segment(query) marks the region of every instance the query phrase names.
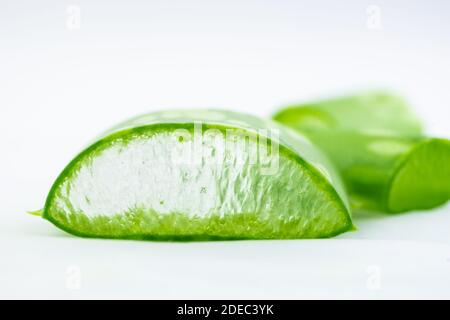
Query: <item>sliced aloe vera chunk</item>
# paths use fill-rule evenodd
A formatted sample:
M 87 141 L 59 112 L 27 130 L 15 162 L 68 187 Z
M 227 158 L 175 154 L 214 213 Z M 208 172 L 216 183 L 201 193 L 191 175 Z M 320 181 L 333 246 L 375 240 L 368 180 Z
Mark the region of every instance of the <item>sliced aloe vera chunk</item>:
M 67 232 L 80 236 L 110 238 L 162 240 L 261 239 L 316 238 L 333 236 L 351 229 L 352 224 L 344 189 L 338 176 L 322 154 L 304 137 L 272 122 L 239 113 L 213 110 L 186 110 L 159 112 L 138 117 L 117 126 L 103 135 L 74 159 L 58 177 L 48 196 L 42 216 Z
M 352 207 L 356 209 L 361 208 L 394 213 L 422 209 L 428 209 L 441 205 L 450 199 L 450 141 L 444 139 L 426 138 L 411 138 L 362 134 L 351 132 L 334 131 L 332 135 L 327 131 L 309 131 L 308 137 L 318 145 L 333 160 L 335 165 L 341 174 L 350 196 Z
M 394 213 L 422 209 L 429 209 L 447 202 L 450 198 L 450 146 L 448 140 L 422 137 L 421 125 L 406 105 L 392 95 L 387 95 L 383 98 L 377 98 L 380 94 L 371 94 L 301 105 L 284 109 L 275 115 L 274 119 L 289 126 L 306 135 L 324 152 L 337 168 L 349 192 L 351 204 L 354 209 L 368 209 Z
M 347 97 L 343 97 L 308 103 L 289 106 L 282 109 L 274 115 L 274 119 L 289 126 L 302 130 L 308 129 L 311 130 L 342 130 L 363 132 L 368 134 L 414 136 L 420 136 L 422 133 L 422 125 L 416 116 L 410 109 L 405 101 L 400 97 L 391 93 L 380 91 L 374 91 Z

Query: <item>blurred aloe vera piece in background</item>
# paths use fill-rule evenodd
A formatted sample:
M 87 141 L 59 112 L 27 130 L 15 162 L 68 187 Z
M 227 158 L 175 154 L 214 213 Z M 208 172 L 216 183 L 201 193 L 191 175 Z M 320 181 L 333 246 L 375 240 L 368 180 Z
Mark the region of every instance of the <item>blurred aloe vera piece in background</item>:
M 369 93 L 357 96 L 305 104 L 286 108 L 275 115 L 274 119 L 305 134 L 325 152 L 338 169 L 346 185 L 353 209 L 366 209 L 393 213 L 421 209 L 428 209 L 441 205 L 450 199 L 450 141 L 445 139 L 425 138 L 422 132 L 422 125 L 402 99 L 387 93 Z
M 352 207 L 356 209 L 361 208 L 394 213 L 420 209 L 429 209 L 444 203 L 450 198 L 450 141 L 444 139 L 399 137 L 364 134 L 348 131 L 329 131 L 317 130 L 308 132 L 310 139 L 320 146 L 323 150 L 335 164 L 341 174 L 350 195 Z
M 357 95 L 337 98 L 298 105 L 289 106 L 279 111 L 274 117 L 278 121 L 301 131 L 308 130 L 340 130 L 357 131 L 361 133 L 384 135 L 417 136 L 422 136 L 422 125 L 418 118 L 410 109 L 404 99 L 396 95 L 381 91 L 369 92 Z

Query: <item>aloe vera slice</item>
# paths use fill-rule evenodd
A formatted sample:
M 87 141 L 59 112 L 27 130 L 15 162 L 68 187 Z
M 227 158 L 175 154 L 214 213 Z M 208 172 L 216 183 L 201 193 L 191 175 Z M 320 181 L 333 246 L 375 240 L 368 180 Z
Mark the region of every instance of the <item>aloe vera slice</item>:
M 306 138 L 272 122 L 234 112 L 203 110 L 159 112 L 138 117 L 119 125 L 104 134 L 74 159 L 57 178 L 48 196 L 42 216 L 70 234 L 88 237 L 161 240 L 262 239 L 313 238 L 330 237 L 349 230 L 353 227 L 343 186 L 340 179 L 326 159 Z
M 402 98 L 391 93 L 380 91 L 375 91 L 355 95 L 296 105 L 288 106 L 282 109 L 274 115 L 274 119 L 280 122 L 300 130 L 335 130 L 356 131 L 370 134 L 387 135 L 422 136 L 422 127 L 421 123 Z
M 406 105 L 392 95 L 384 95 L 384 99 L 377 94 L 371 94 L 301 105 L 284 109 L 275 115 L 274 119 L 293 128 L 309 137 L 332 161 L 341 175 L 349 193 L 351 204 L 354 209 L 368 209 L 393 213 L 421 209 L 429 209 L 447 202 L 450 197 L 450 146 L 448 140 L 422 137 L 421 125 Z
M 312 131 L 307 134 L 334 162 L 346 184 L 350 196 L 352 207 L 356 209 L 361 208 L 382 211 L 391 213 L 422 209 L 429 209 L 443 204 L 450 199 L 450 141 L 444 139 L 428 138 L 410 138 L 361 134 L 354 132 L 335 131 L 331 134 L 326 131 Z

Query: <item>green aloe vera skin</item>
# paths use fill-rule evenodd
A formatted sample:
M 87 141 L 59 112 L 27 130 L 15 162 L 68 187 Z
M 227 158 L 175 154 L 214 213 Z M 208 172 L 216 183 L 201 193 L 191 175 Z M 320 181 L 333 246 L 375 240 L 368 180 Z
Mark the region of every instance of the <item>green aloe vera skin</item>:
M 332 161 L 339 171 L 348 191 L 352 208 L 373 210 L 391 213 L 428 209 L 444 204 L 450 199 L 450 142 L 445 139 L 423 138 L 420 123 L 402 101 L 396 97 L 378 93 L 372 93 L 367 96 L 358 96 L 307 104 L 284 109 L 274 116 L 274 119 L 287 125 L 308 136 Z M 372 105 L 367 101 L 372 101 Z M 383 113 L 379 114 L 380 109 Z
M 342 177 L 345 182 L 351 201 L 352 207 L 356 209 L 360 208 L 394 213 L 422 209 L 428 209 L 444 204 L 450 197 L 450 141 L 444 139 L 422 138 L 409 138 L 360 134 L 354 132 L 336 131 L 331 138 L 329 132 L 321 131 L 312 131 L 308 135 L 334 162 Z
M 422 127 L 421 123 L 402 98 L 390 93 L 380 91 L 378 92 L 369 92 L 353 96 L 343 97 L 303 104 L 289 106 L 282 109 L 274 115 L 274 119 L 282 123 L 300 131 L 309 130 L 340 130 L 379 135 L 394 135 L 418 137 L 422 136 Z
M 161 112 L 136 117 L 109 130 L 83 151 L 65 168 L 52 187 L 43 210 L 43 217 L 71 234 L 87 237 L 154 240 L 284 239 L 332 237 L 353 228 L 343 184 L 327 159 L 306 138 L 273 122 L 238 113 L 215 110 L 186 110 Z

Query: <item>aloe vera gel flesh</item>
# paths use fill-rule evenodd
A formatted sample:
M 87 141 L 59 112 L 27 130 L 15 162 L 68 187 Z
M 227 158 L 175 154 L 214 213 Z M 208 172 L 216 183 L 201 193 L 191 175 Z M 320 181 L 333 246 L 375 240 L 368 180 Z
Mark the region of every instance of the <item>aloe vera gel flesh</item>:
M 69 233 L 89 237 L 162 240 L 261 239 L 321 238 L 334 236 L 353 228 L 344 187 L 333 167 L 317 148 L 305 137 L 270 121 L 238 113 L 214 110 L 185 110 L 160 112 L 137 117 L 119 125 L 104 134 L 74 158 L 58 177 L 50 191 L 43 212 L 43 217 Z

